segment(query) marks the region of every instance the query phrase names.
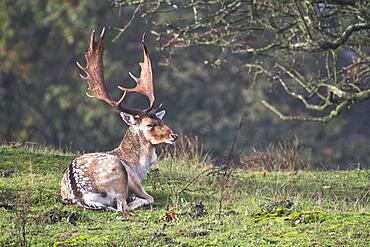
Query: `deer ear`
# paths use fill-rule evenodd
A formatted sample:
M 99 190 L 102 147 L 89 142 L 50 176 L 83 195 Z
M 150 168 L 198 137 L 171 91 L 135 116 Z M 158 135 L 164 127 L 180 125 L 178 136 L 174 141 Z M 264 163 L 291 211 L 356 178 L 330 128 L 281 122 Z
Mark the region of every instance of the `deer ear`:
M 162 111 L 155 113 L 158 118 L 162 120 L 164 116 L 166 113 L 165 109 L 164 111 L 163 109 Z
M 137 119 L 134 115 L 122 112 L 121 111 L 120 115 L 123 120 L 126 124 L 130 126 L 130 125 L 134 125 L 138 123 L 138 117 Z

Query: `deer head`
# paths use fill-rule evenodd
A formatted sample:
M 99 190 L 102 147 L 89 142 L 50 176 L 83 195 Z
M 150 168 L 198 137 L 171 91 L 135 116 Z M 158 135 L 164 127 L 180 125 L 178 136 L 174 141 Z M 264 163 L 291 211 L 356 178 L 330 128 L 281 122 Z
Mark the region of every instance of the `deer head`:
M 137 131 L 142 133 L 145 139 L 146 140 L 153 145 L 164 143 L 172 144 L 176 141 L 177 137 L 168 126 L 163 123 L 162 119 L 165 114 L 164 110 L 157 112 L 151 116 L 140 117 L 125 113 L 120 114 L 122 118 L 129 126 Z
M 168 126 L 164 124 L 162 119 L 165 114 L 165 110 L 157 111 L 161 106 L 154 108 L 154 102 L 155 100 L 153 88 L 153 80 L 150 56 L 145 44 L 145 34 L 143 34 L 142 39 L 143 56 L 144 56 L 143 62 L 139 63 L 141 70 L 140 77 L 135 77 L 130 71 L 129 74 L 136 83 L 135 88 L 126 88 L 119 86 L 118 87 L 123 93 L 118 101 L 111 98 L 107 92 L 104 78 L 103 55 L 104 47 L 105 29 L 104 27 L 97 41 L 95 39 L 95 30 L 91 34 L 89 47 L 85 54 L 86 66 L 84 67 L 77 62 L 77 66 L 86 74 L 79 76 L 88 82 L 88 91 L 86 94 L 90 97 L 102 100 L 115 109 L 121 112 L 121 117 L 132 130 L 141 134 L 147 142 L 153 145 L 164 143 L 168 143 L 173 144 L 178 137 Z M 145 96 L 149 99 L 149 107 L 143 110 L 130 108 L 121 105 L 127 93 L 139 93 Z

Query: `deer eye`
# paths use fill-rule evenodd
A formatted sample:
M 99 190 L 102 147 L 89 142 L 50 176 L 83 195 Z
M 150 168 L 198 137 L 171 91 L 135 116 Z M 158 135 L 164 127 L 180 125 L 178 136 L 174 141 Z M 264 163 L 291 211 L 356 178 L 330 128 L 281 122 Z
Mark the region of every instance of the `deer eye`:
M 151 130 L 155 127 L 153 126 L 155 125 L 149 124 L 145 126 L 147 127 L 147 128 Z

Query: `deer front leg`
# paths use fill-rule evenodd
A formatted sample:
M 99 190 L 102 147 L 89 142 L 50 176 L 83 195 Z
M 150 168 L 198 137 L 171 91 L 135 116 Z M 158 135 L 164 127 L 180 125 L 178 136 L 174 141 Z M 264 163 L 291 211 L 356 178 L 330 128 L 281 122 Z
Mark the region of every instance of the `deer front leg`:
M 130 177 L 129 190 L 132 193 L 136 195 L 136 196 L 135 200 L 129 203 L 128 206 L 130 210 L 133 210 L 139 207 L 144 205 L 148 205 L 154 203 L 154 201 L 153 197 L 146 192 L 140 183 L 140 182 L 137 178 L 133 177 Z
M 122 212 L 124 212 L 130 210 L 130 209 L 127 203 L 126 198 L 122 196 L 123 197 L 117 197 L 116 200 L 117 209 L 115 210 Z

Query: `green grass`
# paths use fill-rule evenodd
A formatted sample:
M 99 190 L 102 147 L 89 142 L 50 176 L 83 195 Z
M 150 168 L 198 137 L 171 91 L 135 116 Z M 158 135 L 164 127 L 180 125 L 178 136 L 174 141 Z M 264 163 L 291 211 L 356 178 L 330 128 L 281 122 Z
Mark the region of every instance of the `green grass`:
M 276 172 L 263 173 L 240 170 L 235 170 L 229 178 L 224 178 L 210 171 L 202 174 L 192 183 L 193 178 L 210 167 L 195 160 L 161 160 L 153 166 L 145 182 L 145 188 L 155 199 L 155 205 L 124 214 L 115 212 L 87 210 L 73 205 L 65 205 L 60 201 L 59 184 L 63 171 L 76 155 L 40 150 L 31 150 L 20 147 L 16 148 L 4 145 L 0 147 L 0 189 L 0 238 L 0 246 L 18 246 L 25 242 L 34 246 L 169 246 L 259 246 L 263 245 L 314 246 L 326 246 L 347 245 L 370 246 L 370 171 Z M 166 205 L 172 205 L 176 219 L 171 221 L 166 220 Z M 65 218 L 73 211 L 77 215 L 76 226 L 69 224 Z M 4 208 L 4 204 L 13 204 L 15 209 Z M 204 204 L 203 213 L 199 208 L 200 203 Z

